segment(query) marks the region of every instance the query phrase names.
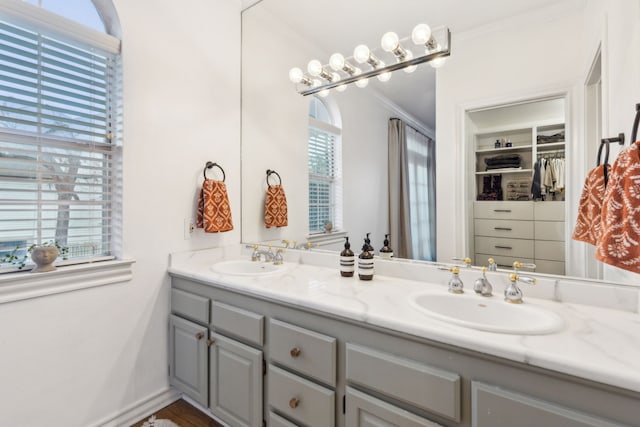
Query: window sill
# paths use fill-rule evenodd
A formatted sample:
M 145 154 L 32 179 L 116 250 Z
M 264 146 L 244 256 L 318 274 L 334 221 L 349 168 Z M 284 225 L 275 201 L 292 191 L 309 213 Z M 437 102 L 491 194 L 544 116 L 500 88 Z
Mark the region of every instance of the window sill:
M 323 233 L 311 234 L 307 236 L 307 240 L 313 244 L 313 246 L 323 246 L 341 242 L 344 242 L 345 238 L 348 234 L 348 231 L 335 231 L 328 233 Z
M 94 287 L 124 282 L 131 280 L 133 276 L 132 266 L 135 261 L 131 259 L 88 263 L 59 267 L 56 271 L 30 274 L 27 270 L 16 273 L 8 273 L 0 275 L 0 304 L 79 290 Z

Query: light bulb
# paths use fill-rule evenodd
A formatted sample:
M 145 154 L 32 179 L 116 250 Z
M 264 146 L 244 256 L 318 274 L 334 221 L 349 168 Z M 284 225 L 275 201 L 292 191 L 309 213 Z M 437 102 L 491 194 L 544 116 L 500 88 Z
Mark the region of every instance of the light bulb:
M 322 65 L 319 61 L 314 59 L 309 62 L 307 66 L 307 71 L 308 69 L 309 74 L 316 77 L 321 75 L 322 69 Z
M 302 70 L 300 68 L 294 67 L 289 72 L 289 78 L 291 82 L 295 83 L 299 83 L 302 81 L 304 74 Z
M 339 53 L 334 53 L 330 58 L 329 63 L 332 69 L 336 71 L 337 71 L 341 70 L 344 66 L 345 64 L 345 60 L 343 55 Z
M 387 82 L 391 77 L 391 72 L 384 72 L 386 73 L 379 74 L 377 77 L 379 81 L 383 82 Z
M 381 41 L 381 45 L 382 49 L 388 52 L 391 52 L 397 48 L 399 44 L 399 39 L 398 35 L 394 32 L 386 32 L 382 37 Z
M 331 82 L 336 82 L 340 80 L 341 78 L 339 74 L 335 72 L 334 72 L 332 73 L 331 74 L 332 78 Z
M 431 37 L 431 31 L 430 27 L 426 24 L 419 24 L 412 30 L 412 40 L 416 45 L 426 44 Z
M 345 84 L 343 84 L 338 86 L 334 89 L 339 92 L 343 92 L 347 89 L 347 85 Z
M 323 90 L 322 90 L 318 92 L 318 95 L 323 98 L 328 96 L 329 94 L 329 90 L 327 89 Z
M 321 86 L 322 82 L 318 79 L 313 79 L 312 83 L 312 87 L 314 88 L 316 87 Z
M 440 68 L 445 63 L 447 58 L 445 57 L 440 57 L 432 60 L 428 63 L 434 68 Z
M 359 88 L 364 88 L 368 85 L 369 81 L 368 79 L 364 78 L 363 79 L 357 80 L 355 83 L 355 85 Z
M 402 69 L 407 73 L 412 73 L 417 69 L 417 65 L 412 65 Z M 414 57 L 412 52 L 408 50 L 407 51 L 405 56 L 405 60 L 408 61 L 413 59 Z
M 360 63 L 364 63 L 368 60 L 370 55 L 370 51 L 368 47 L 366 45 L 362 44 L 357 46 L 354 50 L 354 55 L 353 55 L 355 60 Z

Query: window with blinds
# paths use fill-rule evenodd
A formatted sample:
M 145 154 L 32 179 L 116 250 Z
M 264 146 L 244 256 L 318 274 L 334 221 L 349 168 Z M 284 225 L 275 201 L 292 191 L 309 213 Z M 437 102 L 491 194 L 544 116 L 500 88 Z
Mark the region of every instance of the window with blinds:
M 340 145 L 340 129 L 326 122 L 330 120 L 330 115 L 320 100 L 314 98 L 310 106 L 310 122 L 308 138 L 309 201 L 309 234 L 325 232 L 325 223 L 330 222 L 335 230 L 340 229 L 342 220 L 341 152 Z
M 51 242 L 68 248 L 68 257 L 94 259 L 112 256 L 113 200 L 119 160 L 116 126 L 119 119 L 119 55 L 56 38 L 33 29 L 0 20 L 0 256 L 19 248 L 18 255 L 32 244 Z

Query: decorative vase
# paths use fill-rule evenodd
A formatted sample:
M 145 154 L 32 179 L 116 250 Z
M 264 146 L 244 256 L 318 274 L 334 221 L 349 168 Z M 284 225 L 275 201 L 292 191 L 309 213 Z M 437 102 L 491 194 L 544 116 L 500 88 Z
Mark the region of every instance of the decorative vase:
M 55 246 L 35 246 L 31 252 L 31 257 L 33 261 L 37 266 L 31 270 L 32 273 L 37 272 L 47 272 L 57 270 L 53 263 L 56 259 L 58 255 L 58 248 Z

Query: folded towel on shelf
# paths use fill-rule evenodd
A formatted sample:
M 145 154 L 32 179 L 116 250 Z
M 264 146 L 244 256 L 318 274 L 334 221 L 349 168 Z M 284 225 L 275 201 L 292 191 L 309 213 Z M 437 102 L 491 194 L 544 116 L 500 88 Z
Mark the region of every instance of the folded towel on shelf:
M 582 241 L 594 245 L 596 245 L 601 232 L 601 213 L 605 190 L 604 175 L 604 165 L 599 165 L 588 173 L 579 202 L 578 215 L 574 231 L 572 237 L 573 240 Z M 611 168 L 608 164 L 606 168 Z
M 197 213 L 197 228 L 204 228 L 204 231 L 210 233 L 223 232 L 233 230 L 233 226 L 230 205 L 225 183 L 220 181 L 205 179 L 200 190 Z
M 596 249 L 596 259 L 611 265 L 640 274 L 640 141 L 633 144 L 618 155 L 611 169 L 602 205 L 602 226 Z
M 280 185 L 270 185 L 267 189 L 265 201 L 265 211 L 264 220 L 266 228 L 277 227 L 283 227 L 288 225 L 288 211 L 286 197 L 283 187 Z
M 489 170 L 501 168 L 517 168 L 521 166 L 522 159 L 520 155 L 516 154 L 511 154 L 507 155 L 502 155 L 496 156 L 489 158 L 483 159 L 486 166 L 486 170 Z

